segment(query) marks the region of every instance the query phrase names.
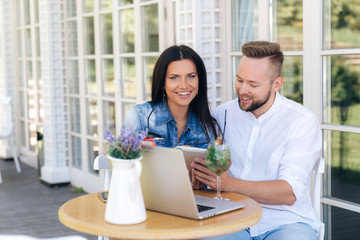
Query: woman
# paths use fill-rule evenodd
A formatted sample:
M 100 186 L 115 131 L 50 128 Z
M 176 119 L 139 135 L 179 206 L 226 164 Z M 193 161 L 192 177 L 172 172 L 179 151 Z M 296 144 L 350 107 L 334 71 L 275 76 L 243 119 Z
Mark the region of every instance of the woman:
M 156 63 L 153 73 L 152 82 L 152 100 L 143 104 L 136 105 L 128 112 L 126 120 L 126 126 L 131 126 L 136 130 L 144 130 L 148 137 L 156 138 L 156 145 L 166 147 L 174 147 L 182 145 L 187 145 L 195 147 L 206 148 L 209 142 L 214 140 L 216 136 L 217 124 L 215 120 L 210 114 L 207 96 L 207 85 L 206 70 L 203 61 L 195 51 L 189 47 L 182 45 L 170 47 L 163 52 Z

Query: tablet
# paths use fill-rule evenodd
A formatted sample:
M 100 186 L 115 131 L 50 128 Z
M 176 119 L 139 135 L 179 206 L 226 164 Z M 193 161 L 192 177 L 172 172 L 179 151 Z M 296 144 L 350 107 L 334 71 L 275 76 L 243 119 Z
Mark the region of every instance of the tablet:
M 205 159 L 206 157 L 206 155 L 207 149 L 198 148 L 194 147 L 181 146 L 177 146 L 176 149 L 178 149 L 182 151 L 183 152 L 186 163 L 186 166 L 189 171 L 191 168 L 190 164 L 193 162 L 194 162 L 195 157 L 200 157 Z

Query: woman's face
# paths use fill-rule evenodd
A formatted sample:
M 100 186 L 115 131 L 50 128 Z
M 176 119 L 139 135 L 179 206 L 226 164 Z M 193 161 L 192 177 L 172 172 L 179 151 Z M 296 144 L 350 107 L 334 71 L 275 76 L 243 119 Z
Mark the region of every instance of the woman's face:
M 169 64 L 167 69 L 165 83 L 165 89 L 167 97 L 169 108 L 176 107 L 189 107 L 190 103 L 196 96 L 198 92 L 199 85 L 199 81 L 197 71 L 195 64 L 191 60 L 187 59 L 182 60 L 174 61 Z

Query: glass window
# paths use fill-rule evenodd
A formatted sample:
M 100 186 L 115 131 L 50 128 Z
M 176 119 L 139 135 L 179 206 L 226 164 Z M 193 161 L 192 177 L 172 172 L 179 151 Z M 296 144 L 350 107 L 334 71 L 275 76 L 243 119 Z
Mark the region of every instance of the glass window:
M 76 136 L 71 136 L 71 144 L 70 142 L 72 157 L 72 167 L 79 169 L 83 168 L 82 167 L 82 155 L 81 142 L 81 138 Z
M 27 87 L 30 89 L 34 89 L 34 84 L 33 73 L 32 62 L 30 61 L 26 61 L 26 73 Z
M 330 234 L 330 238 L 324 238 L 334 240 L 353 239 L 358 239 L 360 234 L 359 221 L 360 223 L 360 213 L 350 211 L 336 207 L 326 206 L 324 209 L 324 219 L 328 219 L 328 221 L 332 223 L 330 228 L 325 227 L 327 232 L 328 230 Z M 346 189 L 343 190 L 346 191 Z
M 23 53 L 22 40 L 22 32 L 23 31 L 19 30 L 17 32 L 17 41 L 18 47 L 17 52 L 18 50 L 18 57 L 20 57 L 18 58 L 23 57 Z
M 231 5 L 231 16 L 232 30 L 231 28 L 232 36 L 232 51 L 241 51 L 241 46 L 245 43 L 252 40 L 258 40 L 258 5 L 257 7 L 258 1 L 253 0 L 247 1 L 232 0 Z
M 150 100 L 151 100 L 152 76 L 156 61 L 157 61 L 158 57 L 144 57 L 144 68 L 142 69 L 145 69 L 144 74 L 144 95 L 145 99 Z
M 86 54 L 90 55 L 95 54 L 95 50 L 94 33 L 94 18 L 92 17 L 85 17 L 84 20 L 84 40 L 85 54 Z
M 235 90 L 235 86 L 236 76 L 240 60 L 241 60 L 241 56 L 236 56 L 232 57 L 232 85 L 233 99 L 236 98 L 238 98 Z
M 323 36 L 324 46 L 325 49 L 346 48 L 356 48 L 360 47 L 360 15 L 359 0 L 348 0 L 344 1 L 332 0 L 324 0 L 324 15 L 323 24 L 324 32 Z
M 135 99 L 136 97 L 136 75 L 135 62 L 135 58 L 131 57 L 127 58 L 121 58 L 121 85 L 122 97 L 127 98 L 131 98 Z
M 81 127 L 80 123 L 81 119 L 80 114 L 80 102 L 78 98 L 76 98 L 70 97 L 69 100 L 70 110 L 70 128 L 72 132 L 80 133 L 81 131 Z
M 142 26 L 143 32 L 142 36 L 143 46 L 143 52 L 155 52 L 159 51 L 159 37 L 158 16 L 158 5 L 156 4 L 146 6 L 142 7 L 142 13 L 143 19 Z
M 24 23 L 25 25 L 29 25 L 31 21 L 29 20 L 31 19 L 30 16 L 30 4 L 29 0 L 25 0 L 23 1 L 24 7 Z
M 28 118 L 35 121 L 37 113 L 36 110 L 36 106 L 35 108 L 36 101 L 35 97 L 34 90 L 28 90 L 27 100 L 28 114 Z
M 103 101 L 103 118 L 104 128 L 113 132 L 115 132 L 116 128 L 115 115 L 115 103 L 111 101 Z
M 26 29 L 25 32 L 25 55 L 26 57 L 30 57 L 32 56 L 31 51 L 32 47 L 31 46 L 31 29 Z
M 274 1 L 274 5 L 273 12 L 274 10 L 273 29 L 274 29 L 273 34 L 274 34 L 273 39 L 281 45 L 282 50 L 302 50 L 303 30 L 303 0 L 278 0 Z
M 111 9 L 112 7 L 112 0 L 100 0 L 100 9 Z
M 38 105 L 39 109 L 38 113 L 39 121 L 42 122 L 44 121 L 44 113 L 45 115 L 44 108 L 44 100 L 42 94 L 38 94 Z
M 133 4 L 133 0 L 119 0 L 119 5 L 122 6 L 126 5 Z
M 21 143 L 22 147 L 26 147 L 26 130 L 25 123 L 26 125 L 25 121 L 20 121 L 21 127 L 21 135 L 24 137 L 21 137 Z
M 17 26 L 21 26 L 22 25 L 21 18 L 23 15 L 22 16 L 21 6 L 22 0 L 17 0 L 16 3 L 17 8 L 16 9 L 16 14 Z
M 326 123 L 330 123 L 344 125 L 360 126 L 360 67 L 357 63 L 360 59 L 360 55 L 336 55 L 334 56 L 330 56 L 324 57 L 324 67 L 326 74 L 326 94 L 324 102 L 325 115 L 324 119 Z
M 68 88 L 68 92 L 72 94 L 79 94 L 79 76 L 78 61 L 76 60 L 68 60 L 67 63 L 67 74 Z
M 39 5 L 38 1 L 40 0 L 34 0 L 34 11 L 35 19 L 35 23 L 39 23 Z
M 39 27 L 36 27 L 35 30 L 36 40 L 35 38 L 36 44 L 36 56 L 39 57 L 41 56 L 40 41 L 40 31 Z
M 328 196 L 334 197 L 356 203 L 360 205 L 360 158 L 359 160 L 360 152 L 359 146 L 360 140 L 360 134 L 356 133 L 351 133 L 339 131 L 331 131 L 329 130 L 325 132 L 325 149 L 329 149 L 326 158 L 332 161 L 329 167 L 331 167 L 331 188 L 326 188 L 331 190 L 325 194 Z M 360 117 L 358 119 L 360 122 Z
M 94 159 L 99 155 L 99 147 L 97 142 L 92 140 L 87 140 L 88 152 L 88 164 L 89 168 L 88 169 L 90 173 L 98 173 L 98 171 L 95 171 L 92 166 L 93 166 Z
M 66 45 L 67 43 L 67 55 L 70 56 L 77 56 L 78 54 L 77 29 L 77 25 L 76 20 L 72 21 L 68 21 L 67 24 L 66 32 L 67 38 Z
M 29 139 L 28 137 L 29 144 L 29 148 L 31 151 L 35 151 L 36 147 L 37 140 L 36 125 L 32 123 L 30 123 L 29 125 L 28 123 L 29 135 Z
M 85 71 L 86 89 L 86 93 L 92 95 L 96 95 L 97 91 L 96 81 L 96 77 L 95 60 L 90 59 L 92 60 L 85 60 Z
M 303 65 L 302 56 L 285 56 L 285 57 L 282 70 L 282 76 L 284 79 L 282 87 L 279 92 L 286 97 L 295 101 L 301 104 L 303 103 Z
M 18 61 L 18 66 L 19 82 L 20 88 L 25 88 L 24 72 L 23 65 L 23 61 L 19 60 L 21 61 Z
M 102 14 L 101 17 L 101 37 L 102 35 L 101 44 L 101 48 L 102 54 L 112 54 L 113 52 L 113 47 L 112 24 L 112 14 Z
M 86 103 L 87 109 L 86 120 L 87 118 L 87 134 L 92 136 L 97 137 L 98 133 L 98 112 L 96 99 L 87 99 Z
M 66 15 L 68 18 L 75 17 L 76 17 L 76 0 L 66 0 Z
M 20 107 L 20 117 L 25 118 L 25 91 L 21 90 L 20 91 L 20 105 L 19 103 Z M 24 136 L 26 135 L 21 135 Z
M 37 75 L 38 79 L 37 84 L 37 90 L 41 92 L 43 87 L 42 75 L 41 68 L 41 61 L 39 60 L 37 60 Z
M 94 0 L 83 0 L 83 9 L 85 13 L 93 12 L 94 10 Z
M 136 105 L 132 103 L 128 103 L 124 102 L 122 104 L 122 122 L 125 122 L 126 116 L 129 110 L 134 106 Z
M 125 53 L 130 53 L 135 51 L 135 40 L 134 33 L 135 29 L 134 24 L 134 10 L 132 9 L 125 9 L 120 11 L 120 52 Z
M 114 96 L 115 94 L 114 74 L 114 61 L 111 59 L 103 59 L 102 62 L 102 70 L 103 80 L 102 78 L 103 83 L 103 87 L 104 95 L 107 96 Z

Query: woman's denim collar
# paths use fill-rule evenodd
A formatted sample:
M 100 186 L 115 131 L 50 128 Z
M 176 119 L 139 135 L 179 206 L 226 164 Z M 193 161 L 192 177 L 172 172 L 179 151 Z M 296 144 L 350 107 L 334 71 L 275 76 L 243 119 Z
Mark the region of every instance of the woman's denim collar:
M 155 114 L 155 125 L 158 126 L 173 121 L 172 123 L 176 126 L 176 122 L 172 115 L 168 106 L 167 101 L 159 103 L 153 106 L 156 109 L 154 110 Z M 197 123 L 197 118 L 195 114 L 190 109 L 189 117 L 186 126 L 185 130 L 189 129 L 197 133 L 201 133 L 202 131 L 201 125 Z

